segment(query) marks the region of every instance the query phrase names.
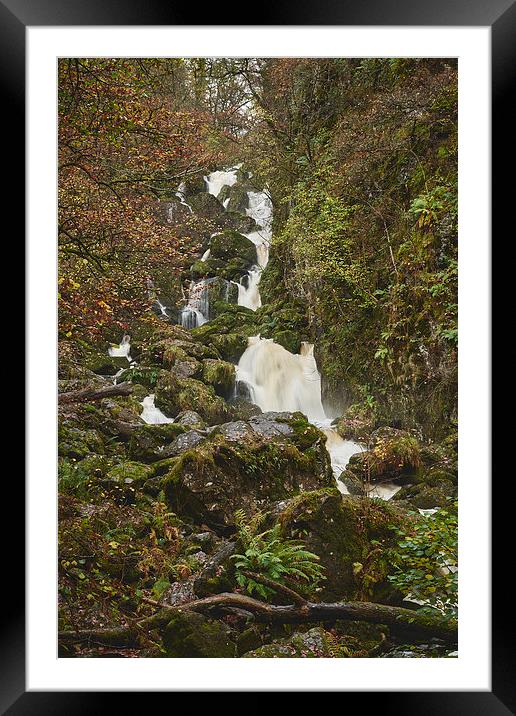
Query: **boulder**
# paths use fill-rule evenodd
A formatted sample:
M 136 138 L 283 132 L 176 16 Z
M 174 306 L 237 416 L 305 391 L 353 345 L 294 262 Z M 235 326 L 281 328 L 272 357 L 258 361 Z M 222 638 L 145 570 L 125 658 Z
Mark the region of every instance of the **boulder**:
M 260 647 L 243 654 L 243 658 L 328 658 L 334 656 L 335 642 L 335 638 L 322 627 L 318 626 L 311 629 L 305 632 L 296 632 L 291 636 Z
M 206 425 L 199 414 L 192 410 L 185 410 L 177 415 L 175 420 L 175 424 L 181 425 L 186 428 L 199 429 L 203 429 Z
M 341 495 L 338 490 L 328 488 L 304 493 L 277 505 L 272 511 L 272 515 L 280 524 L 285 538 L 302 538 L 308 550 L 318 555 L 325 570 L 326 579 L 321 586 L 320 599 L 326 601 L 338 601 L 344 599 L 374 600 L 380 595 L 385 596 L 390 588 L 386 578 L 391 568 L 387 555 L 388 549 L 396 543 L 397 537 L 394 529 L 407 520 L 407 515 L 384 501 Z
M 91 429 L 82 429 L 68 425 L 64 422 L 60 422 L 58 429 L 58 452 L 59 456 L 80 460 L 86 456 L 94 454 L 101 455 L 105 454 L 105 449 L 103 440 L 101 435 L 97 430 Z
M 163 458 L 162 449 L 187 429 L 185 425 L 175 423 L 143 425 L 139 426 L 132 431 L 127 448 L 128 455 L 133 459 L 148 462 L 154 462 Z
M 251 422 L 238 421 L 217 426 L 205 441 L 166 464 L 167 471 L 163 478 L 162 484 L 169 505 L 174 512 L 190 517 L 222 533 L 233 525 L 233 514 L 238 509 L 243 509 L 250 515 L 266 508 L 278 500 L 287 499 L 307 490 L 336 486 L 328 456 L 324 446 L 324 435 L 313 427 L 311 443 L 307 440 L 303 447 L 298 447 L 296 429 L 287 423 L 299 421 L 303 418 L 299 412 L 294 418 L 265 415 L 262 420 Z
M 207 384 L 213 386 L 217 394 L 226 398 L 232 394 L 235 380 L 235 368 L 234 364 L 223 360 L 205 359 L 202 363 L 202 381 Z
M 194 212 L 200 217 L 214 221 L 220 220 L 220 219 L 224 212 L 224 208 L 219 200 L 211 194 L 204 192 L 189 196 L 188 202 Z
M 132 461 L 124 461 L 110 469 L 106 476 L 109 481 L 120 484 L 143 484 L 152 474 L 153 470 L 151 466 Z
M 417 438 L 404 431 L 391 428 L 382 428 L 371 435 L 370 443 L 372 446 L 370 450 L 355 454 L 351 457 L 345 472 L 353 480 L 364 483 L 378 483 L 388 481 L 395 481 L 402 485 L 420 481 L 422 464 L 421 455 L 421 446 Z
M 167 625 L 163 634 L 163 644 L 168 657 L 187 658 L 232 658 L 236 656 L 236 646 L 232 630 L 223 622 L 219 620 L 211 620 L 200 614 L 178 608 L 176 612 Z
M 211 253 L 210 258 L 219 259 L 228 262 L 233 259 L 238 258 L 242 260 L 247 269 L 257 262 L 256 249 L 255 245 L 247 238 L 238 232 L 230 229 L 226 229 L 212 236 L 210 244 Z
M 230 416 L 230 408 L 222 398 L 216 394 L 213 387 L 192 378 L 180 378 L 171 373 L 163 373 L 160 377 L 156 386 L 155 393 L 156 397 L 155 404 L 167 414 L 173 417 L 186 410 L 194 410 L 210 425 L 221 423 Z

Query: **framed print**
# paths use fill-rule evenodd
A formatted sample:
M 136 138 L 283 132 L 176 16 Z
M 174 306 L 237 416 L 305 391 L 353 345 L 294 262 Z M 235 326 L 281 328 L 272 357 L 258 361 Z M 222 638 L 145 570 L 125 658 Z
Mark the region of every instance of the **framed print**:
M 10 538 L 8 580 L 19 597 L 8 604 L 2 639 L 2 707 L 6 713 L 95 713 L 119 691 L 347 691 L 384 699 L 400 713 L 512 713 L 516 707 L 511 667 L 509 565 L 496 525 L 509 524 L 509 501 L 498 496 L 493 545 L 501 563 L 491 567 L 491 459 L 510 444 L 507 424 L 491 436 L 490 335 L 491 200 L 510 207 L 507 184 L 489 179 L 508 152 L 508 81 L 514 66 L 514 5 L 448 3 L 264 9 L 261 25 L 190 25 L 190 11 L 149 3 L 144 10 L 135 4 L 24 3 L 0 3 L 4 89 L 9 122 L 3 135 L 27 146 L 27 353 L 26 612 L 21 609 L 22 560 Z M 493 332 L 506 333 L 502 310 L 493 312 Z M 491 154 L 490 132 L 505 145 Z M 21 136 L 26 96 L 26 138 Z

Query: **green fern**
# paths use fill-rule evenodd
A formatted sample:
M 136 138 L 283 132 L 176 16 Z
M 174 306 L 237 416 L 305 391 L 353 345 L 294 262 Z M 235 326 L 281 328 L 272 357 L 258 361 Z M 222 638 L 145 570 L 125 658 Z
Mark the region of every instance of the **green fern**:
M 307 550 L 301 541 L 282 538 L 280 525 L 257 534 L 258 527 L 263 523 L 264 517 L 260 512 L 248 521 L 244 512 L 240 509 L 235 515 L 235 521 L 239 530 L 238 534 L 239 542 L 244 550 L 243 554 L 235 554 L 232 558 L 235 562 L 237 583 L 251 595 L 255 593 L 267 600 L 275 593 L 274 589 L 260 583 L 245 573 L 250 572 L 262 575 L 280 584 L 286 585 L 288 580 L 292 584 L 307 591 L 313 591 L 324 578 L 324 567 L 318 563 L 319 557 Z

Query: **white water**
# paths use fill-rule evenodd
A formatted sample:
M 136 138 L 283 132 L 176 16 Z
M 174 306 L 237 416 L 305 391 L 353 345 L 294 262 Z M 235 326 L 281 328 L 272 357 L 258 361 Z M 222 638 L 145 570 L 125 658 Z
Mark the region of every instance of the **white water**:
M 180 202 L 183 206 L 187 207 L 190 213 L 194 213 L 190 205 L 186 202 L 185 197 L 186 183 L 182 182 L 175 193 L 176 197 L 179 198 Z
M 207 184 L 207 192 L 217 197 L 224 186 L 233 186 L 237 181 L 237 169 L 242 165 L 239 165 L 228 170 L 223 170 L 215 171 L 204 177 Z
M 238 305 L 244 306 L 255 311 L 262 305 L 260 293 L 258 288 L 261 276 L 261 269 L 255 266 L 250 269 L 247 280 L 248 281 L 247 286 L 241 282 L 236 284 L 238 288 L 238 296 L 237 301 Z
M 338 478 L 346 467 L 352 455 L 363 451 L 364 447 L 353 441 L 343 439 L 331 426 L 332 419 L 326 416 L 321 399 L 321 380 L 315 359 L 312 344 L 302 343 L 300 354 L 293 354 L 272 340 L 256 336 L 248 339 L 248 346 L 237 365 L 236 380 L 245 383 L 249 390 L 251 400 L 265 412 L 270 411 L 286 412 L 299 411 L 306 415 L 309 421 L 321 429 L 327 436 L 326 448 L 329 452 L 333 471 L 340 491 L 347 495 L 348 489 Z M 371 488 L 369 496 L 388 500 L 401 488 L 397 485 L 386 483 Z
M 109 356 L 114 357 L 123 357 L 127 358 L 128 362 L 132 361 L 130 354 L 130 336 L 126 334 L 123 337 L 121 343 L 117 346 L 112 346 L 108 348 L 108 352 Z
M 168 417 L 158 408 L 154 405 L 155 397 L 154 393 L 146 396 L 140 404 L 143 406 L 143 410 L 140 416 L 147 424 L 159 424 L 172 423 L 173 419 Z
M 181 325 L 186 328 L 190 329 L 201 326 L 208 321 L 209 315 L 209 303 L 208 292 L 205 279 L 197 282 L 191 281 L 187 305 L 181 310 Z
M 257 265 L 253 266 L 248 272 L 247 286 L 241 282 L 238 286 L 238 304 L 256 310 L 262 305 L 259 287 L 262 272 L 268 264 L 270 243 L 272 236 L 272 225 L 273 209 L 271 200 L 265 192 L 253 192 L 248 192 L 249 206 L 246 210 L 246 214 L 254 219 L 260 228 L 254 231 L 244 235 L 255 245 L 257 254 Z
M 210 257 L 211 252 L 211 249 L 208 248 L 204 253 L 199 261 L 204 262 Z

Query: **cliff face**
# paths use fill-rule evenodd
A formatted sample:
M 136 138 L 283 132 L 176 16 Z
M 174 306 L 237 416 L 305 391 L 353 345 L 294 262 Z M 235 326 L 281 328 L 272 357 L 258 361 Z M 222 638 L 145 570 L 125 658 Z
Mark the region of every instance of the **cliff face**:
M 270 263 L 261 283 L 264 300 L 287 295 L 304 301 L 322 375 L 325 398 L 340 410 L 353 402 L 399 426 L 421 427 L 432 436 L 444 436 L 456 418 L 457 314 L 457 73 L 453 61 L 380 60 L 350 61 L 340 68 L 340 84 L 317 96 L 318 79 L 300 65 L 290 71 L 291 86 L 305 79 L 304 91 L 312 97 L 311 123 L 299 120 L 297 133 L 286 142 L 280 133 L 274 141 L 290 159 L 283 168 L 282 179 L 274 184 L 277 223 Z M 278 163 L 269 173 L 276 178 L 282 167 Z M 300 98 L 297 113 L 309 112 Z M 277 107 L 276 122 L 281 123 L 282 107 Z

